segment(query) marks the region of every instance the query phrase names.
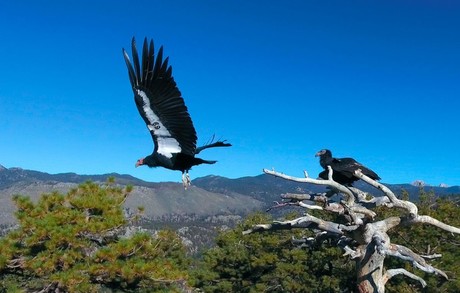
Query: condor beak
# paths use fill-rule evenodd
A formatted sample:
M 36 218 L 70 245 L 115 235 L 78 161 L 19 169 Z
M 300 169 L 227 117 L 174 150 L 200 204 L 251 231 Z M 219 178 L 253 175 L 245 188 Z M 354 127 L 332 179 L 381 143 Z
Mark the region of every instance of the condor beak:
M 143 165 L 143 159 L 139 159 L 136 163 L 135 166 L 136 168 L 142 165 Z
M 319 157 L 321 155 L 320 152 L 317 152 L 315 155 L 315 157 Z

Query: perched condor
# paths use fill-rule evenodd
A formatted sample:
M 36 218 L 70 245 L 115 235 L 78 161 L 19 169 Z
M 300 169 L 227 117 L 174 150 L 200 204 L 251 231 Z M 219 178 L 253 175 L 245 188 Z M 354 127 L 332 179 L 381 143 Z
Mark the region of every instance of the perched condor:
M 363 174 L 369 177 L 374 180 L 380 180 L 380 178 L 375 172 L 364 166 L 352 158 L 333 158 L 330 150 L 324 149 L 318 152 L 314 155 L 320 157 L 320 164 L 325 170 L 319 173 L 318 177 L 326 180 L 328 179 L 328 170 L 327 166 L 331 166 L 333 173 L 333 180 L 343 185 L 348 186 L 352 186 L 352 183 L 360 179 L 354 176 L 354 172 L 359 169 L 361 170 Z
M 146 37 L 144 41 L 141 64 L 138 56 L 135 39 L 132 38 L 132 64 L 126 51 L 122 50 L 128 70 L 130 82 L 133 90 L 135 103 L 140 114 L 151 134 L 154 145 L 153 153 L 137 161 L 136 166 L 146 165 L 150 167 L 162 167 L 173 170 L 178 170 L 182 172 L 182 181 L 185 188 L 191 184 L 188 172 L 193 166 L 201 164 L 213 164 L 217 161 L 204 160 L 194 156 L 202 150 L 213 147 L 226 147 L 232 145 L 223 141 L 210 142 L 204 146 L 196 147 L 197 135 L 187 108 L 172 75 L 172 67 L 168 65 L 168 57 L 163 60 L 163 46 L 159 49 L 155 60 L 153 39 L 149 45 Z

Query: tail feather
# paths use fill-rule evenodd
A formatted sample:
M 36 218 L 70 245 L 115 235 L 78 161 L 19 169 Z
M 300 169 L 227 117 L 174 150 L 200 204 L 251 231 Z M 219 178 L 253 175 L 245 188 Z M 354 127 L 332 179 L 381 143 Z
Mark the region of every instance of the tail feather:
M 231 144 L 226 142 L 226 140 L 221 141 L 217 141 L 213 143 L 213 139 L 208 143 L 202 146 L 196 148 L 195 153 L 196 154 L 198 154 L 205 149 L 209 148 L 218 147 L 228 147 L 232 146 Z
M 212 160 L 206 160 L 199 158 L 194 157 L 192 162 L 192 166 L 194 166 L 202 164 L 214 164 L 218 161 Z
M 364 170 L 362 170 L 362 173 L 367 176 L 374 180 L 380 180 L 381 178 L 373 171 L 367 168 L 364 168 Z

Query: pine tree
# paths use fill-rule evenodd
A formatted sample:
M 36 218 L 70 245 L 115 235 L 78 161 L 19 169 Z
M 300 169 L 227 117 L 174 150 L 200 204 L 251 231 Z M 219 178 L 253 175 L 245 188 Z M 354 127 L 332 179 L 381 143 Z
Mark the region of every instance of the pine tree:
M 202 261 L 192 276 L 194 286 L 206 292 L 356 292 L 356 270 L 354 262 L 349 260 L 335 245 L 322 242 L 312 246 L 299 245 L 294 239 L 303 239 L 316 236 L 306 229 L 270 230 L 260 233 L 247 234 L 243 236 L 242 232 L 257 223 L 268 223 L 273 221 L 268 214 L 258 213 L 249 216 L 235 228 L 221 232 L 216 239 L 216 245 L 204 253 Z M 446 280 L 435 275 L 421 272 L 410 264 L 398 259 L 390 258 L 386 261 L 386 267 L 402 267 L 426 280 L 429 285 L 423 289 L 415 280 L 401 276 L 394 277 L 387 284 L 387 292 L 401 292 L 405 293 L 426 292 L 460 292 L 460 279 L 455 278 L 460 274 L 459 260 L 460 256 L 458 237 L 432 226 L 419 224 L 391 231 L 390 236 L 397 242 L 411 247 L 421 255 L 430 255 L 443 254 L 440 258 L 430 261 L 435 266 L 443 267 L 450 278 Z M 421 188 L 419 206 L 420 212 L 460 227 L 458 198 L 438 198 L 431 192 L 426 192 Z M 380 207 L 375 210 L 380 220 L 393 215 L 397 211 L 384 207 Z M 311 211 L 313 215 L 335 222 L 340 221 L 340 215 Z M 296 216 L 292 214 L 286 216 L 287 220 Z
M 195 286 L 206 292 L 339 292 L 340 288 L 351 288 L 355 286 L 352 272 L 354 268 L 353 264 L 344 262 L 340 260 L 341 251 L 335 247 L 320 247 L 312 248 L 298 247 L 292 241 L 292 237 L 302 237 L 301 231 L 277 231 L 243 236 L 241 232 L 255 224 L 271 220 L 268 214 L 256 213 L 248 217 L 234 229 L 221 232 L 216 239 L 216 246 L 205 252 L 200 269 L 196 271 L 193 277 Z M 342 273 L 349 270 L 349 274 Z
M 396 241 L 404 245 L 411 246 L 414 251 L 422 255 L 439 255 L 440 257 L 432 260 L 432 265 L 438 267 L 442 267 L 449 277 L 448 281 L 432 274 L 423 273 L 409 265 L 399 260 L 389 259 L 388 263 L 392 262 L 390 266 L 404 266 L 408 271 L 421 277 L 426 280 L 428 285 L 423 292 L 460 292 L 460 280 L 456 276 L 460 276 L 460 266 L 458 262 L 460 258 L 460 244 L 458 241 L 458 237 L 453 234 L 445 233 L 441 230 L 431 226 L 421 225 L 417 225 L 393 231 L 390 235 Z M 460 226 L 460 207 L 458 203 L 459 196 L 448 198 L 437 197 L 433 191 L 426 191 L 421 187 L 419 194 L 420 201 L 418 205 L 421 213 L 425 214 L 458 227 Z M 420 287 L 417 282 L 409 280 L 403 277 L 398 277 L 389 282 L 387 286 L 387 292 L 420 292 Z
M 54 292 L 101 292 L 104 288 L 105 292 L 135 292 L 175 291 L 184 286 L 188 276 L 187 271 L 189 262 L 185 255 L 185 249 L 176 234 L 170 231 L 160 231 L 155 237 L 139 231 L 129 235 L 127 227 L 131 219 L 126 219 L 122 206 L 133 187 L 119 188 L 111 182 L 101 186 L 95 183 L 87 182 L 65 194 L 55 192 L 42 195 L 36 204 L 27 197 L 17 195 L 13 199 L 17 207 L 16 217 L 20 225 L 0 240 L 0 287 L 4 292 L 27 291 Z

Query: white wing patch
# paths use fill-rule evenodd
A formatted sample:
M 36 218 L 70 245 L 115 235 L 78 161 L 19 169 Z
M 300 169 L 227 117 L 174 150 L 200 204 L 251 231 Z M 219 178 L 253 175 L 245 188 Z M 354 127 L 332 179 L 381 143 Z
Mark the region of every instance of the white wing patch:
M 162 123 L 157 115 L 153 111 L 150 105 L 150 101 L 145 93 L 141 90 L 137 90 L 137 94 L 143 99 L 143 109 L 149 122 L 147 126 L 150 131 L 152 131 L 157 138 L 158 146 L 158 153 L 159 153 L 171 159 L 173 153 L 177 153 L 181 152 L 181 148 L 177 140 L 173 138 L 168 130 Z
M 173 153 L 180 153 L 181 151 L 181 146 L 180 148 L 178 141 L 171 137 L 158 137 L 158 153 L 159 153 L 169 158 L 171 158 Z

